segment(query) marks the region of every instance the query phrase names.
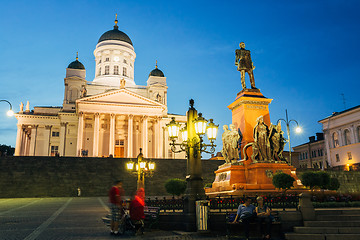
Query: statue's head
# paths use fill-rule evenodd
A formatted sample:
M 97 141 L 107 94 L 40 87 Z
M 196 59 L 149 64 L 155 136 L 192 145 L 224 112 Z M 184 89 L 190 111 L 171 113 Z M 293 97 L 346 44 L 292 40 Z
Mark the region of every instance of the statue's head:
M 230 126 L 229 124 L 230 130 L 235 130 L 235 125 L 234 124 L 230 124 Z
M 257 122 L 259 123 L 263 123 L 264 121 L 263 116 L 261 116 L 257 118 Z
M 277 127 L 276 125 L 276 130 L 279 132 L 281 132 L 281 122 L 278 122 Z
M 228 126 L 227 125 L 223 125 L 223 130 L 226 130 L 224 131 L 228 130 Z
M 241 49 L 245 49 L 245 43 L 243 42 L 242 41 L 239 45 Z

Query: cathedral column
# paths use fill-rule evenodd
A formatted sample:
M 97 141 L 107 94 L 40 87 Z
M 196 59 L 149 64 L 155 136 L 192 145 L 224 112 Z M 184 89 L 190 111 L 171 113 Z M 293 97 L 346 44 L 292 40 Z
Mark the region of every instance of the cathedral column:
M 155 158 L 159 158 L 160 156 L 160 147 L 161 149 L 160 140 L 160 118 L 158 117 L 155 118 L 154 131 L 154 139 L 155 137 L 154 146 L 154 154 Z
M 78 130 L 77 139 L 77 156 L 82 156 L 82 152 L 81 152 L 83 148 L 83 140 L 84 122 L 84 114 L 83 112 L 79 112 Z
M 21 152 L 21 145 L 23 144 L 21 144 L 23 140 L 23 133 L 22 124 L 17 124 L 17 135 L 16 139 L 15 154 L 13 155 L 18 156 L 20 156 Z
M 31 139 L 30 146 L 29 155 L 35 156 L 36 152 L 36 148 L 37 134 L 38 125 L 32 125 L 31 132 Z
M 110 131 L 109 148 L 109 155 L 110 155 L 114 156 L 115 142 L 115 119 L 116 115 L 112 113 L 111 115 L 110 113 Z
M 43 148 L 44 152 L 43 150 L 43 155 L 45 156 L 49 156 L 50 145 L 51 137 L 51 133 L 52 125 L 45 125 L 45 131 L 44 136 L 45 142 Z
M 133 115 L 129 115 L 128 118 L 128 152 L 127 157 L 129 158 L 133 157 Z
M 30 142 L 31 138 L 30 139 L 31 128 L 30 130 L 26 129 L 23 125 L 21 136 L 21 141 L 20 146 L 21 144 L 20 151 L 20 155 L 22 156 L 26 156 L 30 155 L 30 151 L 29 151 L 31 140 Z M 27 140 L 29 140 L 28 143 L 29 144 L 26 144 Z M 29 130 L 29 134 L 28 132 Z
M 93 140 L 94 138 L 93 145 L 93 156 L 96 157 L 98 156 L 99 144 L 99 125 L 100 115 L 99 113 L 95 113 L 94 130 L 94 136 Z
M 143 116 L 142 121 L 142 147 L 143 157 L 147 158 L 148 156 L 148 116 Z

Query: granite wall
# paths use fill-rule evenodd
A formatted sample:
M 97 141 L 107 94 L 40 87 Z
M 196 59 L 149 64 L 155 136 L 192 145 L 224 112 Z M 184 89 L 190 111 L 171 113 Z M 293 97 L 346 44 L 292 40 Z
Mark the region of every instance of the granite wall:
M 80 187 L 82 192 L 82 196 L 106 196 L 108 190 L 111 186 L 114 180 L 119 179 L 123 180 L 126 195 L 130 195 L 136 188 L 136 176 L 129 173 L 126 169 L 125 163 L 130 159 L 118 158 L 85 158 L 63 157 L 0 157 L 0 198 L 17 197 L 59 197 L 76 196 L 78 187 Z M 163 184 L 170 178 L 178 178 L 185 179 L 186 173 L 186 159 L 154 159 L 156 166 L 154 177 L 144 179 L 147 196 L 160 196 L 167 195 Z M 214 172 L 224 161 L 214 160 L 202 160 L 204 183 L 213 182 L 215 176 Z

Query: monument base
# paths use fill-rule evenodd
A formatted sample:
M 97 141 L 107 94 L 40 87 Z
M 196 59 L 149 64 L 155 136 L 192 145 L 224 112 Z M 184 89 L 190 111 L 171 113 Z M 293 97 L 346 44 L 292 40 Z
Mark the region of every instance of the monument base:
M 262 163 L 246 164 L 245 161 L 239 161 L 232 164 L 229 163 L 219 166 L 217 171 L 215 171 L 216 176 L 211 188 L 204 189 L 207 195 L 242 195 L 246 193 L 276 192 L 280 192 L 280 190 L 276 189 L 272 183 L 272 178 L 275 173 L 282 172 L 291 175 L 295 180 L 293 190 L 300 190 L 305 189 L 296 175 L 296 168 L 285 163 Z

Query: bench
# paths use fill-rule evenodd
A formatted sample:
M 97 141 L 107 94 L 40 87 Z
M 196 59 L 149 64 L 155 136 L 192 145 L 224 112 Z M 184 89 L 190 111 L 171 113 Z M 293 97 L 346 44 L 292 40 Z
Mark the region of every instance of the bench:
M 235 219 L 236 213 L 237 212 L 233 213 L 230 212 L 226 213 L 226 232 L 228 237 L 237 236 L 244 233 L 243 232 L 243 226 L 241 222 L 232 223 L 233 219 Z M 281 224 L 281 220 L 278 212 L 276 211 L 272 211 L 271 214 L 274 218 L 273 222 L 272 223 L 272 235 L 275 235 L 282 236 Z M 250 223 L 250 237 L 260 237 L 261 234 L 258 229 L 257 222 L 255 221 Z M 228 221 L 231 220 L 232 218 L 232 221 Z
M 145 206 L 144 212 L 145 216 L 145 222 L 144 220 L 145 226 L 145 227 L 151 229 L 153 225 L 158 224 L 159 220 L 160 208 L 158 207 Z

